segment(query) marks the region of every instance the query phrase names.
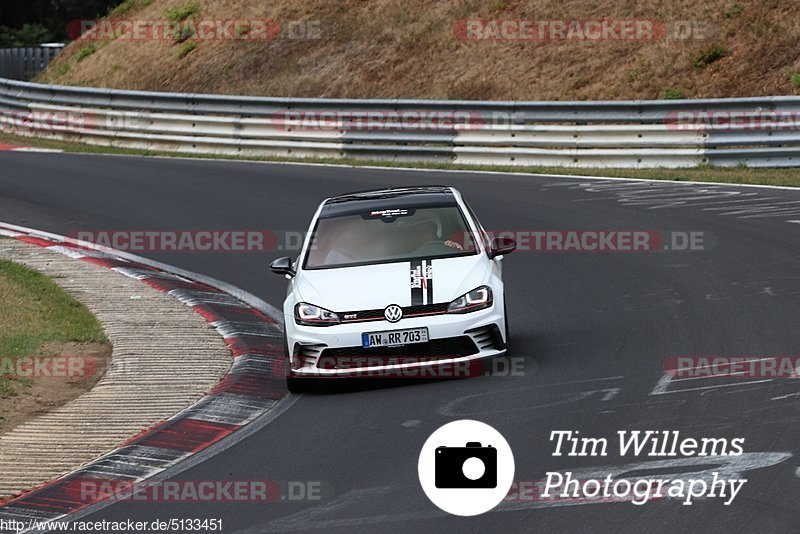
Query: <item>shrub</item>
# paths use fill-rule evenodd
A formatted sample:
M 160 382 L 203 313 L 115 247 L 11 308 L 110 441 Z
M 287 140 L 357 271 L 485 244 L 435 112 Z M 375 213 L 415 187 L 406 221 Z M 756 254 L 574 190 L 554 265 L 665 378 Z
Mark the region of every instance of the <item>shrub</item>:
M 794 74 L 791 79 L 793 84 L 796 91 L 796 92 L 800 93 L 800 74 Z
M 93 54 L 98 50 L 95 44 L 89 44 L 81 49 L 76 55 L 76 62 L 80 62 Z
M 736 3 L 727 10 L 724 14 L 725 18 L 734 18 L 741 14 L 743 10 L 743 5 Z
M 681 88 L 667 88 L 664 92 L 664 99 L 671 100 L 685 99 L 686 97 L 684 90 Z
M 694 68 L 703 68 L 721 59 L 727 54 L 722 45 L 716 43 L 703 50 L 694 58 L 693 62 Z
M 178 58 L 181 59 L 188 55 L 190 53 L 198 47 L 197 43 L 193 41 L 190 41 L 183 44 L 179 50 L 178 54 Z
M 167 9 L 165 16 L 166 16 L 167 20 L 175 22 L 180 22 L 184 21 L 191 16 L 199 12 L 200 8 L 198 4 L 193 2 L 180 7 Z

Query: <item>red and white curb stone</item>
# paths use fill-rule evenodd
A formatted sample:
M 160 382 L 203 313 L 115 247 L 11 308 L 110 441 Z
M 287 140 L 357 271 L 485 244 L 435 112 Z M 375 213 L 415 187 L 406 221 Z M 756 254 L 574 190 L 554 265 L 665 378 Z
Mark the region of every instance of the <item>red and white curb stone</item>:
M 124 488 L 153 476 L 222 440 L 269 410 L 288 393 L 285 384 L 285 366 L 281 317 L 267 305 L 256 307 L 231 294 L 235 292 L 222 283 L 209 283 L 210 279 L 166 266 L 127 254 L 60 236 L 0 223 L 0 236 L 10 237 L 62 253 L 73 258 L 101 265 L 138 280 L 172 296 L 191 307 L 213 325 L 229 346 L 234 360 L 230 370 L 215 389 L 196 403 L 169 419 L 141 433 L 117 449 L 67 475 L 25 493 L 0 502 L 0 519 L 20 521 L 27 524 L 33 520 L 41 522 L 56 520 L 111 496 L 103 493 L 96 501 L 87 500 L 82 491 L 86 482 L 107 487 Z M 258 300 L 250 295 L 245 300 Z
M 36 152 L 55 153 L 59 153 L 64 151 L 60 149 L 39 148 L 37 147 L 22 146 L 12 145 L 0 143 L 0 151 L 7 151 L 30 152 Z

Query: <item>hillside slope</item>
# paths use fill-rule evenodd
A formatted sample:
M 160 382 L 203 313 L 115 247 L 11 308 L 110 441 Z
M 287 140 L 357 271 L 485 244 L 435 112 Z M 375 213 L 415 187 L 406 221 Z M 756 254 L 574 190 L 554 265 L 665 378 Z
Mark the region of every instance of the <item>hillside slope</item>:
M 235 30 L 236 38 L 202 38 L 196 31 L 154 39 L 105 39 L 73 42 L 37 80 L 52 83 L 150 90 L 309 97 L 490 99 L 495 100 L 558 100 L 721 97 L 797 93 L 800 81 L 800 14 L 795 1 L 769 0 L 565 0 L 427 1 L 415 0 L 275 0 L 268 2 L 241 0 L 127 0 L 110 18 L 116 20 L 184 21 L 184 26 L 203 21 L 273 19 L 281 29 L 270 39 L 249 39 L 246 25 Z M 634 23 L 646 27 L 632 38 L 624 38 L 623 25 Z M 608 27 L 595 38 L 604 19 Z M 502 21 L 497 26 L 482 21 Z

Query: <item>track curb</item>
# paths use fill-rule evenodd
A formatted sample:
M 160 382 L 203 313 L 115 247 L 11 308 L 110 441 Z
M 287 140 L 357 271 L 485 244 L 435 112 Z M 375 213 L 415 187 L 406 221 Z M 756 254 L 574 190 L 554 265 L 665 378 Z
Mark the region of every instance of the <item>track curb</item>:
M 57 479 L 0 503 L 0 519 L 17 521 L 27 525 L 53 521 L 111 497 L 107 493 L 91 500 L 82 494 L 85 483 L 124 488 L 154 476 L 221 441 L 272 409 L 286 395 L 282 324 L 282 318 L 276 309 L 254 296 L 217 280 L 133 255 L 49 233 L 0 222 L 0 234 L 108 268 L 143 282 L 191 307 L 214 327 L 229 347 L 234 360 L 231 368 L 216 388 L 197 402 L 170 418 L 142 432 L 113 451 Z

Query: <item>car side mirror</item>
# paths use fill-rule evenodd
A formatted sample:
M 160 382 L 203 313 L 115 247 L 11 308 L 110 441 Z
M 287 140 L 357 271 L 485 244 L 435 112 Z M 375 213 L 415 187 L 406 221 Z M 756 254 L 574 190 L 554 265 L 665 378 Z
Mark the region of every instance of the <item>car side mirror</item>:
M 290 257 L 282 257 L 276 259 L 272 261 L 269 267 L 272 272 L 276 274 L 293 276 L 296 274 L 294 269 L 292 267 L 292 261 Z
M 491 242 L 488 254 L 490 259 L 503 255 L 508 254 L 516 250 L 517 245 L 514 239 L 506 237 L 495 237 Z

